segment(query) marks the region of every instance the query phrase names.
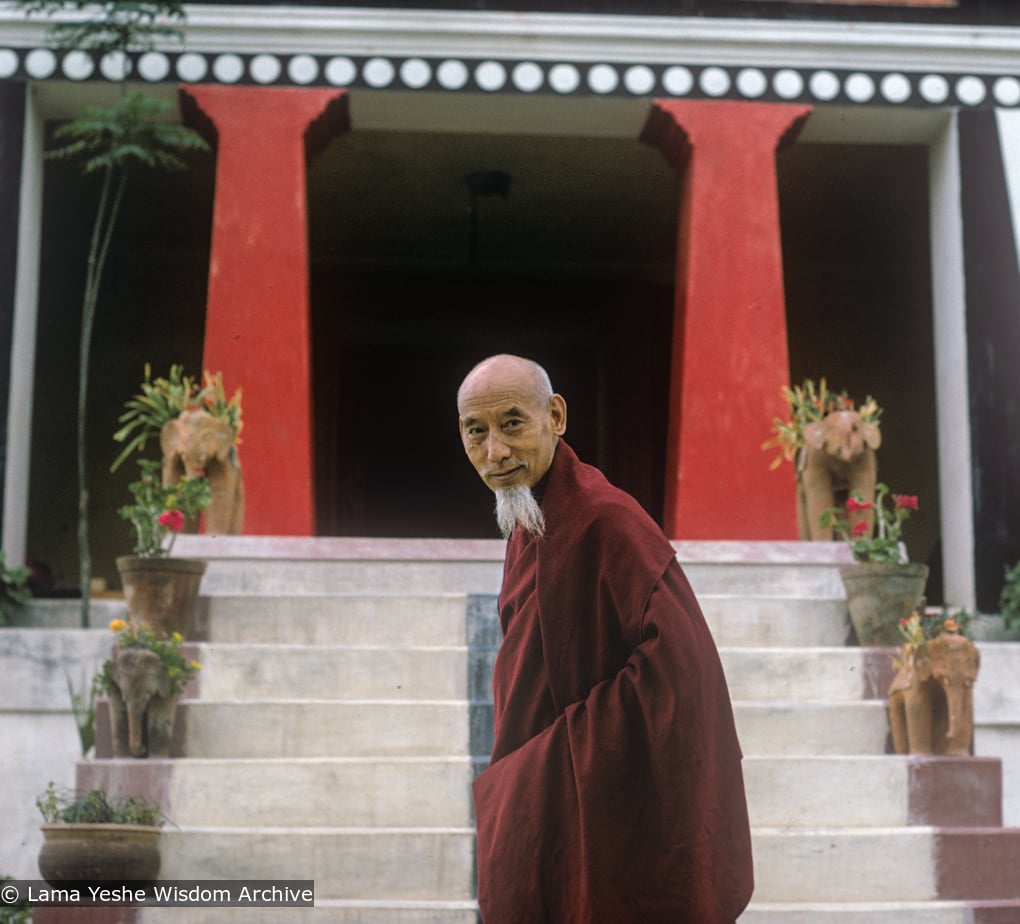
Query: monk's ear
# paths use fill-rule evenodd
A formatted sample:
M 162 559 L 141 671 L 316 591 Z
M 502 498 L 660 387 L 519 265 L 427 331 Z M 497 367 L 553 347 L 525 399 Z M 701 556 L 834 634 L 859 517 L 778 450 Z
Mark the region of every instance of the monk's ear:
M 549 401 L 549 409 L 550 419 L 552 423 L 553 432 L 558 436 L 562 436 L 566 432 L 567 414 L 567 409 L 565 400 L 560 394 L 553 394 Z

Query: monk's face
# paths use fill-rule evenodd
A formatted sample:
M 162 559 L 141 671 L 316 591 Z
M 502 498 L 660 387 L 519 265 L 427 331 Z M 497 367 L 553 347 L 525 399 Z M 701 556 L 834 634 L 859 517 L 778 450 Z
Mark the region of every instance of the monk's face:
M 462 386 L 459 402 L 459 422 L 462 441 L 469 458 L 483 480 L 493 491 L 524 485 L 531 488 L 541 480 L 551 465 L 558 437 L 566 431 L 566 406 L 563 398 L 555 393 L 546 401 L 541 398 L 536 380 L 527 368 L 509 361 L 492 363 L 489 367 L 475 371 Z

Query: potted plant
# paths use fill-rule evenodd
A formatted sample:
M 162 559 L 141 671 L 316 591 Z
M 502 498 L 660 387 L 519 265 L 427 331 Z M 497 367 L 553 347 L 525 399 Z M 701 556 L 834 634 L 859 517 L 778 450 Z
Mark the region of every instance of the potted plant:
M 844 508 L 830 508 L 821 515 L 822 525 L 831 526 L 839 536 L 847 541 L 855 559 L 855 563 L 841 565 L 839 571 L 846 593 L 851 620 L 860 645 L 896 646 L 900 640 L 900 621 L 916 610 L 923 595 L 928 575 L 928 565 L 909 561 L 901 536 L 903 524 L 918 507 L 918 498 L 912 495 L 891 494 L 886 484 L 877 483 L 874 502 L 866 500 L 856 493 L 849 498 Z M 874 532 L 867 520 L 860 518 L 863 513 L 874 517 Z
M 1020 627 L 1020 560 L 1006 571 L 1004 585 L 1000 594 L 999 602 L 1000 612 L 1005 628 Z
M 980 654 L 970 637 L 968 629 L 969 616 L 965 611 L 952 612 L 948 609 L 928 610 L 920 608 L 900 622 L 903 643 L 893 660 L 897 673 L 889 689 L 889 720 L 895 753 L 903 754 L 941 754 L 958 756 L 971 754 L 973 739 L 973 688 L 980 666 Z
M 203 473 L 183 478 L 175 485 L 163 486 L 159 463 L 153 460 L 139 459 L 140 478 L 128 486 L 134 500 L 120 509 L 120 515 L 133 524 L 136 539 L 134 554 L 119 556 L 116 561 L 121 578 L 130 619 L 167 634 L 175 632 L 189 634 L 200 583 L 207 566 L 205 560 L 170 557 L 174 541 L 188 518 L 196 519 L 209 503 L 211 496 L 209 486 Z
M 42 877 L 51 884 L 88 881 L 155 881 L 160 865 L 158 838 L 165 819 L 159 806 L 142 797 L 111 798 L 102 789 L 96 788 L 85 793 L 59 794 L 51 781 L 46 791 L 35 801 L 45 821 L 42 827 L 44 838 L 38 861 Z
M 169 556 L 177 533 L 186 529 L 194 530 L 204 510 L 209 524 L 238 523 L 243 516 L 243 494 L 236 448 L 241 428 L 240 390 L 227 399 L 220 374 L 204 373 L 204 385 L 184 374 L 181 366 L 173 365 L 168 376 L 153 378 L 147 364 L 140 392 L 127 401 L 113 440 L 125 444 L 110 469 L 114 472 L 131 454 L 144 451 L 149 440 L 157 439 L 163 452 L 162 463 L 140 458 L 141 479 L 128 486 L 135 500 L 119 512 L 135 526 L 136 542 L 134 554 L 116 559 L 132 619 L 166 631 L 190 635 L 192 613 L 206 562 Z
M 162 451 L 162 480 L 164 485 L 176 485 L 182 478 L 202 475 L 207 479 L 211 494 L 206 515 L 207 532 L 236 534 L 242 531 L 244 507 L 243 486 L 237 448 L 242 427 L 240 388 L 228 399 L 224 390 L 221 374 L 205 371 L 202 386 L 178 365 L 172 365 L 168 377 L 152 379 L 150 366 L 146 365 L 141 391 L 125 404 L 125 411 L 119 419 L 121 425 L 113 440 L 126 444 L 110 468 L 114 472 L 134 451 L 142 451 L 150 439 L 157 440 Z M 197 519 L 189 514 L 184 525 L 190 531 L 197 529 Z
M 881 444 L 880 418 L 882 410 L 870 395 L 860 407 L 844 392 L 831 392 L 823 378 L 817 386 L 809 378 L 801 386 L 781 389 L 789 408 L 789 419 L 773 421 L 774 436 L 763 444 L 763 449 L 780 449 L 771 466 L 773 470 L 786 461 L 795 462 L 798 529 L 801 539 L 832 541 L 832 527 L 821 520 L 822 512 L 836 505 L 837 500 L 854 493 L 868 501 L 873 501 L 877 476 L 877 450 Z M 866 515 L 862 517 L 871 529 L 871 517 Z
M 210 149 L 196 131 L 166 118 L 170 103 L 136 90 L 129 91 L 126 83 L 133 53 L 149 51 L 161 42 L 181 39 L 186 12 L 180 0 L 17 0 L 17 5 L 28 14 L 63 18 L 48 30 L 59 50 L 86 55 L 97 67 L 105 60 L 120 68 L 121 77 L 119 98 L 110 106 L 89 106 L 77 118 L 59 127 L 54 135 L 59 145 L 47 152 L 47 158 L 78 164 L 84 176 L 97 176 L 101 184 L 87 258 L 87 273 L 82 299 L 78 378 L 77 439 L 79 580 L 81 596 L 81 625 L 87 628 L 89 621 L 91 562 L 89 531 L 87 447 L 87 411 L 92 334 L 106 259 L 123 201 L 128 175 L 135 170 L 181 171 L 187 169 L 186 155 Z
M 145 625 L 114 619 L 109 626 L 117 636 L 111 657 L 105 661 L 97 678 L 97 690 L 108 694 L 114 755 L 118 757 L 169 757 L 177 701 L 187 684 L 200 668 L 199 663 L 186 657 L 180 648 L 184 640 L 180 633 L 162 634 Z
M 31 570 L 24 566 L 12 568 L 7 568 L 4 551 L 0 549 L 0 625 L 8 624 L 15 610 L 31 598 L 31 591 L 28 585 L 28 581 L 31 576 Z

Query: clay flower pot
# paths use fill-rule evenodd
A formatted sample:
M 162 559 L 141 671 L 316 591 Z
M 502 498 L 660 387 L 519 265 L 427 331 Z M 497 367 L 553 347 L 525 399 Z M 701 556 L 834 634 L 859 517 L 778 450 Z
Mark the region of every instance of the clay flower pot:
M 908 617 L 921 603 L 928 576 L 928 566 L 921 563 L 871 562 L 840 565 L 839 571 L 846 593 L 851 621 L 861 646 L 897 646 L 901 643 L 900 620 Z
M 116 561 L 121 577 L 130 620 L 136 623 L 147 625 L 155 631 L 170 635 L 176 632 L 186 637 L 191 637 L 195 606 L 201 581 L 208 564 L 202 560 L 167 557 L 121 556 Z
M 158 847 L 159 827 L 143 825 L 99 823 L 58 823 L 41 825 L 44 840 L 38 859 L 39 869 L 44 879 L 52 885 L 74 881 L 155 881 L 159 872 L 161 859 Z

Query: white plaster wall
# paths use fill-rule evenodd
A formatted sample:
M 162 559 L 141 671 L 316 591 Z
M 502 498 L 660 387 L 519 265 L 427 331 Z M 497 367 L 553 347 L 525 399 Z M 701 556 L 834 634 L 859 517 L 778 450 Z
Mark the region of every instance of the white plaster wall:
M 980 671 L 974 690 L 975 712 L 975 753 L 980 756 L 993 756 L 1001 758 L 1002 762 L 1004 824 L 1009 827 L 1020 827 L 1020 685 L 1016 682 L 1020 674 L 1020 642 L 979 642 L 982 660 Z
M 68 675 L 77 689 L 88 683 L 109 651 L 110 633 L 105 629 L 4 628 L 0 630 L 0 737 L 3 769 L 0 796 L 0 873 L 21 878 L 39 878 L 36 860 L 42 839 L 39 829 L 42 820 L 34 803 L 52 779 L 58 789 L 74 787 L 76 761 L 81 758 L 80 742 L 72 713 L 67 684 Z

